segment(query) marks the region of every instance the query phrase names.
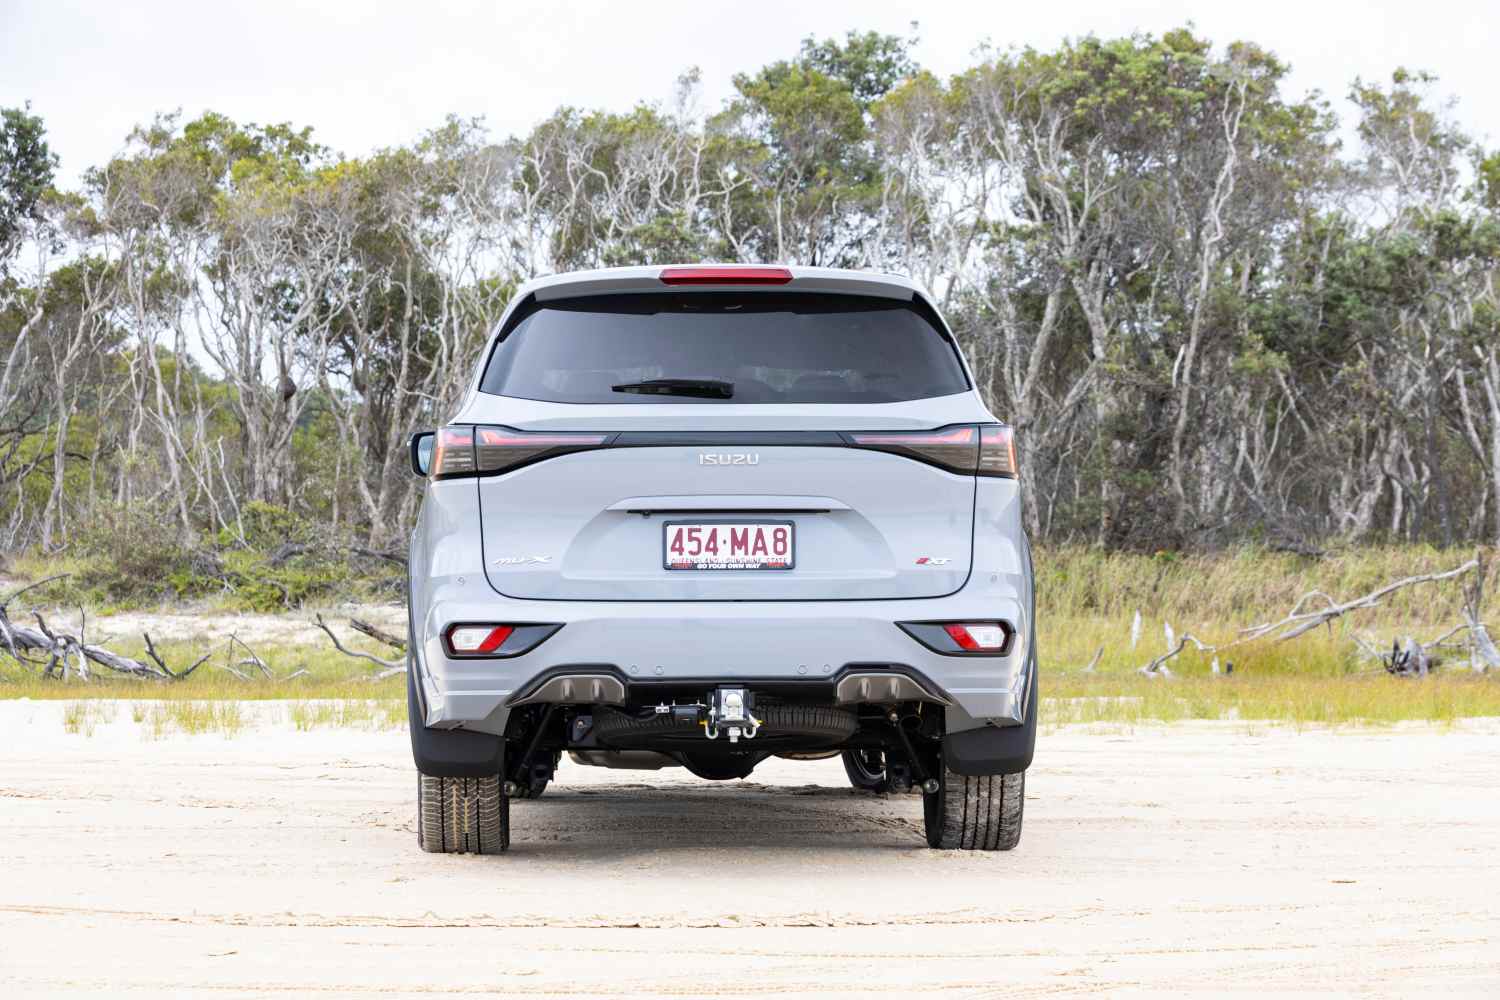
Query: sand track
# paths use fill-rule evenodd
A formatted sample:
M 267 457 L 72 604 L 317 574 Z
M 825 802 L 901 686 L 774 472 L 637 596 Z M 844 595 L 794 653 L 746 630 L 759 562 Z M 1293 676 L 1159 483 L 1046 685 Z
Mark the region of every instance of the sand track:
M 1197 724 L 1112 732 L 1065 731 L 1045 736 L 1028 787 L 1026 831 L 1018 851 L 997 855 L 931 852 L 921 845 L 919 799 L 870 797 L 847 790 L 838 761 L 771 764 L 746 782 L 707 784 L 677 771 L 626 773 L 567 766 L 546 798 L 513 806 L 514 850 L 501 858 L 436 857 L 417 852 L 412 821 L 413 776 L 403 733 L 251 727 L 234 739 L 210 736 L 145 739 L 124 710 L 90 737 L 65 734 L 58 703 L 0 701 L 0 995 L 395 996 L 442 992 L 498 996 L 1043 995 L 1131 989 L 1162 993 L 1332 991 L 1379 994 L 1500 991 L 1500 723 L 1329 732 Z

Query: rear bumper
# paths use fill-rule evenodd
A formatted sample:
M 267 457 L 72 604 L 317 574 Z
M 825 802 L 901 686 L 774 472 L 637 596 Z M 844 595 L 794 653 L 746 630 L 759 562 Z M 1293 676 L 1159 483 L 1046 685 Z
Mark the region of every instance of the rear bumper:
M 1009 594 L 1002 596 L 987 587 L 973 587 L 946 598 L 928 600 L 682 603 L 517 601 L 478 592 L 475 600 L 437 600 L 415 625 L 424 720 L 427 726 L 503 734 L 510 709 L 521 702 L 614 700 L 622 689 L 632 701 L 664 686 L 733 682 L 752 687 L 801 687 L 816 697 L 837 693 L 844 699 L 861 700 L 860 680 L 871 700 L 882 700 L 881 675 L 909 677 L 928 699 L 946 705 L 950 732 L 990 725 L 1015 726 L 1027 721 L 1032 631 L 1027 608 Z M 526 654 L 504 659 L 450 659 L 438 637 L 449 622 L 482 620 L 556 622 L 564 627 Z M 947 656 L 927 649 L 895 624 L 898 620 L 995 620 L 1012 622 L 1018 635 L 1007 656 Z

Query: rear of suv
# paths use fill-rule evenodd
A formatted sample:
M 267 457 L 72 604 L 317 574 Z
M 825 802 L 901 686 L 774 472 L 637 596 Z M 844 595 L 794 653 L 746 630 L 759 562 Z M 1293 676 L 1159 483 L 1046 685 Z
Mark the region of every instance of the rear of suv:
M 770 756 L 802 760 L 841 756 L 852 784 L 876 792 L 920 790 L 929 845 L 1004 851 L 1018 843 L 1038 708 L 1031 552 L 1020 519 L 1016 438 L 983 404 L 955 340 L 923 291 L 898 276 L 828 269 L 717 265 L 597 270 L 542 278 L 522 287 L 493 335 L 462 406 L 445 427 L 412 438 L 412 465 L 428 486 L 410 549 L 408 708 L 418 780 L 418 840 L 425 851 L 495 853 L 509 846 L 511 801 L 541 795 L 564 752 L 579 764 L 617 768 L 681 767 L 707 780 L 741 779 Z

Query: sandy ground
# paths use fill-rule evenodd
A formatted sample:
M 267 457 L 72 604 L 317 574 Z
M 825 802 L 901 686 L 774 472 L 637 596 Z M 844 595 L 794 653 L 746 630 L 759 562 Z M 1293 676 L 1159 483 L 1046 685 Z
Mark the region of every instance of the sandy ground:
M 745 783 L 705 784 L 678 772 L 613 772 L 568 766 L 543 800 L 513 806 L 514 847 L 506 857 L 424 856 L 413 837 L 414 779 L 402 731 L 293 731 L 283 722 L 224 736 L 144 738 L 125 709 L 91 736 L 65 734 L 59 703 L 0 701 L 0 996 L 390 996 L 445 992 L 494 996 L 1022 996 L 1103 991 L 1184 994 L 1324 992 L 1382 995 L 1500 992 L 1500 724 L 1311 732 L 1205 723 L 1109 732 L 1070 729 L 1045 736 L 1028 783 L 1024 840 L 1012 854 L 935 853 L 923 847 L 917 797 L 879 799 L 848 790 L 838 761 L 770 764 Z

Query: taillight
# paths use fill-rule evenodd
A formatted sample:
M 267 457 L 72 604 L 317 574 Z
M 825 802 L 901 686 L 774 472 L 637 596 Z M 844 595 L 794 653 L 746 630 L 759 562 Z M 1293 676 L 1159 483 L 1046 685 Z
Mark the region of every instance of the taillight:
M 794 280 L 790 269 L 779 267 L 674 266 L 664 268 L 658 277 L 662 283 L 672 285 L 784 285 Z
M 600 447 L 608 443 L 614 435 L 594 433 L 555 433 L 518 431 L 503 427 L 482 427 L 475 427 L 477 468 L 480 473 L 499 472 L 561 454 Z
M 506 427 L 478 427 L 456 426 L 438 430 L 433 465 L 433 477 L 439 479 L 502 472 L 558 455 L 604 446 L 613 438 L 613 434 L 564 432 L 525 432 Z
M 981 428 L 980 448 L 978 474 L 982 475 L 1009 478 L 1017 478 L 1019 473 L 1017 447 L 1013 428 L 1002 425 L 989 425 Z
M 442 428 L 437 431 L 431 474 L 434 479 L 448 478 L 475 474 L 475 468 L 472 427 L 455 426 Z
M 1012 428 L 1002 425 L 948 427 L 933 431 L 911 432 L 850 432 L 843 435 L 848 445 L 900 454 L 959 473 L 998 477 L 1015 478 L 1018 470 L 1014 433 Z
M 925 432 L 885 432 L 873 433 L 853 432 L 845 434 L 845 438 L 852 446 L 904 455 L 959 473 L 974 474 L 977 468 L 980 434 L 976 426 L 961 426 Z

